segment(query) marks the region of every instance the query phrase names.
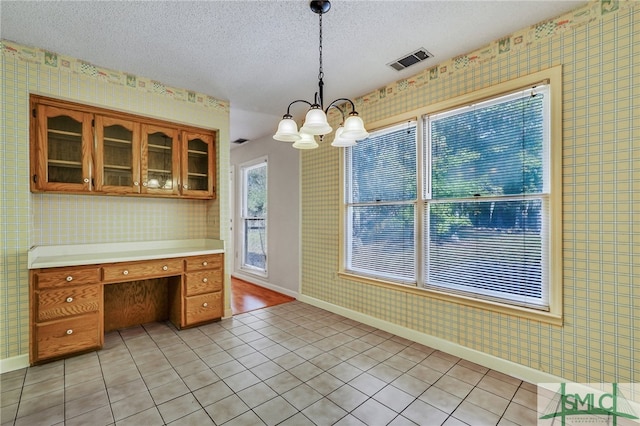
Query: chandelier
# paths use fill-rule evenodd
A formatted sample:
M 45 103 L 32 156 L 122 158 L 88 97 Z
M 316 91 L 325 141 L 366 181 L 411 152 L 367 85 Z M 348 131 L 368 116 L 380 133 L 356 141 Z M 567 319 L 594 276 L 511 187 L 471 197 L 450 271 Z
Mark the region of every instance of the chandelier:
M 330 10 L 331 4 L 329 0 L 312 0 L 310 4 L 310 10 L 319 15 L 319 59 L 318 90 L 315 94 L 313 103 L 303 100 L 296 100 L 290 103 L 285 114 L 279 123 L 276 134 L 272 137 L 276 140 L 287 142 L 294 142 L 292 147 L 300 149 L 311 149 L 319 147 L 314 136 L 320 136 L 320 140 L 334 129 L 327 122 L 327 114 L 330 108 L 334 108 L 341 112 L 343 121 L 336 131 L 331 145 L 337 147 L 346 147 L 355 145 L 357 140 L 366 138 L 369 134 L 364 127 L 364 123 L 355 110 L 355 105 L 350 99 L 340 98 L 333 101 L 325 108 L 324 106 L 323 91 L 324 84 L 323 79 L 322 40 L 322 15 Z M 306 103 L 310 107 L 306 115 L 303 126 L 299 130 L 290 112 L 291 107 L 298 102 Z M 338 104 L 351 104 L 351 111 L 345 121 L 345 112 Z

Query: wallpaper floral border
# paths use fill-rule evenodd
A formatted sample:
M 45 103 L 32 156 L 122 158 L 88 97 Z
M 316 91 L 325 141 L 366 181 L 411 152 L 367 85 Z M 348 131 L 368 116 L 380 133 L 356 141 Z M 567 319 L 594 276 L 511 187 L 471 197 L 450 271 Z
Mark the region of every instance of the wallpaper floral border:
M 458 72 L 493 59 L 500 55 L 524 49 L 532 44 L 561 32 L 576 28 L 599 18 L 603 15 L 623 9 L 632 8 L 636 2 L 632 0 L 594 0 L 582 7 L 550 20 L 541 22 L 495 41 L 484 47 L 472 52 L 452 58 L 406 79 L 401 79 L 375 91 L 353 100 L 359 110 L 364 105 L 372 105 L 383 99 L 397 95 L 408 90 L 415 89 L 428 85 L 431 81 L 444 79 Z
M 149 93 L 158 94 L 169 98 L 228 113 L 230 105 L 228 101 L 221 100 L 205 94 L 172 87 L 158 81 L 94 65 L 85 61 L 42 49 L 24 46 L 7 40 L 0 40 L 0 49 L 6 55 L 12 55 L 23 61 L 41 64 L 74 74 L 83 75 L 111 84 L 128 87 Z
M 360 109 L 364 104 L 374 104 L 382 99 L 397 95 L 405 91 L 422 87 L 434 80 L 441 80 L 475 65 L 489 61 L 500 55 L 523 49 L 538 41 L 552 36 L 560 32 L 570 30 L 599 18 L 600 16 L 623 9 L 633 7 L 634 0 L 594 0 L 586 5 L 551 20 L 541 22 L 530 27 L 493 42 L 486 46 L 475 51 L 455 57 L 406 79 L 402 79 L 354 100 L 355 105 Z M 6 40 L 0 40 L 0 48 L 7 54 L 12 54 L 25 61 L 38 63 L 74 73 L 86 75 L 108 83 L 131 87 L 146 92 L 160 94 L 172 99 L 191 103 L 229 113 L 230 102 L 217 99 L 209 95 L 168 86 L 158 81 L 94 65 L 85 61 L 42 49 L 28 47 Z M 331 112 L 338 115 L 337 110 Z

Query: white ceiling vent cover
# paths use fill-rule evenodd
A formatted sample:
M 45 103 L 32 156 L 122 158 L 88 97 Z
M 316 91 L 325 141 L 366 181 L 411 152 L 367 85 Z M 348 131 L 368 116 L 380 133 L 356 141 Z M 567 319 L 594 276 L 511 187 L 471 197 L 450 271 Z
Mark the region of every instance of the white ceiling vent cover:
M 395 70 L 400 71 L 410 66 L 430 58 L 434 56 L 423 48 L 421 48 L 413 52 L 404 56 L 397 60 L 387 64 L 389 66 L 395 69 Z

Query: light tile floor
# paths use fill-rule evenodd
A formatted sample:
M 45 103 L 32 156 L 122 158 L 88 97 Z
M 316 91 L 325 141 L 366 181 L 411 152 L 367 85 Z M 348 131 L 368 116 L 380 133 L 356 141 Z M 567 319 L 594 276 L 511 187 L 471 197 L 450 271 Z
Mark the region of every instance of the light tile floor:
M 536 425 L 536 389 L 534 385 L 301 302 L 297 301 L 239 315 L 230 319 L 178 332 L 170 323 L 153 323 L 106 334 L 104 349 L 63 360 L 2 374 L 1 425 L 229 425 L 414 425 Z

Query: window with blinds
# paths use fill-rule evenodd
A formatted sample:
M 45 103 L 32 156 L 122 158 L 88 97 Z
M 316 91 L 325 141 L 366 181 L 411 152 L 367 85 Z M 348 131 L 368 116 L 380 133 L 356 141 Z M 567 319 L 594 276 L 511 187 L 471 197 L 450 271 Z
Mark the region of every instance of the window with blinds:
M 417 188 L 416 184 L 417 162 L 416 122 L 411 122 L 373 133 L 369 138 L 346 150 L 346 182 L 345 195 L 347 208 L 346 261 L 346 270 L 357 273 L 404 283 L 416 283 L 416 246 L 415 231 Z
M 424 143 L 425 161 L 429 163 L 430 185 L 425 186 L 424 224 L 428 224 L 424 246 L 425 286 L 482 296 L 489 299 L 505 300 L 515 304 L 544 309 L 548 306 L 548 267 L 545 255 L 548 251 L 548 171 L 549 119 L 548 86 L 538 87 L 439 114 L 424 117 Z
M 550 227 L 550 98 L 548 84 L 439 113 L 423 116 L 421 120 L 397 125 L 371 133 L 370 137 L 345 150 L 345 231 L 344 272 L 479 299 L 544 310 L 549 309 Z

